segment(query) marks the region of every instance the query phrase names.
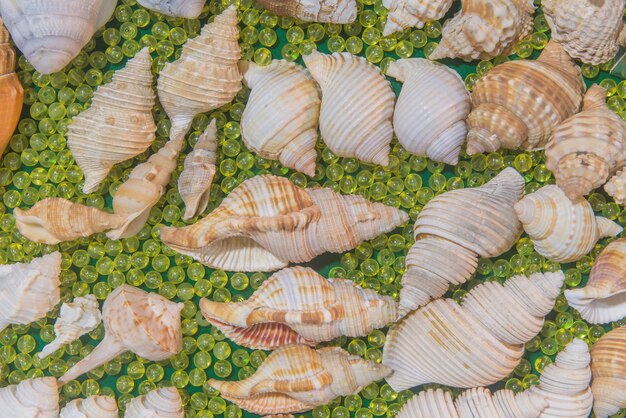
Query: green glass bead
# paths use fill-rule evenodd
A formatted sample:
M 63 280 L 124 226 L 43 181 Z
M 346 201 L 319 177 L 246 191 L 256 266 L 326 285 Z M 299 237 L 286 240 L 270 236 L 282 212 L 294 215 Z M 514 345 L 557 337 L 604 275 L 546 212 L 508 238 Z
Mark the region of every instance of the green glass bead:
M 523 382 L 516 378 L 511 378 L 510 380 L 509 378 L 505 384 L 505 389 L 507 389 L 512 391 L 515 393 L 523 392 L 524 388 Z
M 584 64 L 581 67 L 581 72 L 584 77 L 590 79 L 597 77 L 600 71 L 599 66 L 586 63 L 582 63 Z
M 225 360 L 218 360 L 213 367 L 213 369 L 216 375 L 221 378 L 225 378 L 231 375 L 232 371 L 232 364 Z
M 370 45 L 366 50 L 366 56 L 367 60 L 373 63 L 377 63 L 381 61 L 384 57 L 384 53 L 382 49 L 379 45 Z
M 534 362 L 534 368 L 540 373 L 542 373 L 546 366 L 547 366 L 552 363 L 552 359 L 549 357 L 544 355 L 544 356 L 537 357 Z
M 346 41 L 346 50 L 351 53 L 356 55 L 360 53 L 363 49 L 363 42 L 360 38 L 353 36 L 349 37 Z

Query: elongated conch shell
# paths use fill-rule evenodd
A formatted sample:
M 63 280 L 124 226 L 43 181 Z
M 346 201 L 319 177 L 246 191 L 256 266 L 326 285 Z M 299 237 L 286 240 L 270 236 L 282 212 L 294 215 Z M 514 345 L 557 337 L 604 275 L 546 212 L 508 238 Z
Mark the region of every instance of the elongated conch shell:
M 383 32 L 383 36 L 387 36 L 404 29 L 410 27 L 422 28 L 428 20 L 438 20 L 442 18 L 451 7 L 453 0 L 383 0 L 382 3 L 384 7 L 388 9 L 387 20 Z
M 317 156 L 315 148 L 318 136 L 317 131 L 321 100 L 316 83 L 305 69 L 294 63 L 283 60 L 275 60 L 267 66 L 263 67 L 248 61 L 241 61 L 239 65 L 246 83 L 251 89 L 251 93 L 241 118 L 241 130 L 242 138 L 247 147 L 267 159 L 279 160 L 285 167 L 297 170 L 311 176 L 315 175 L 315 163 Z
M 94 295 L 88 295 L 84 297 L 77 297 L 70 303 L 63 303 L 60 310 L 60 315 L 56 322 L 54 327 L 56 336 L 55 340 L 48 344 L 44 348 L 38 355 L 41 360 L 51 354 L 62 346 L 75 340 L 96 328 L 101 323 L 101 314 L 98 303 Z
M 259 0 L 258 4 L 269 11 L 280 16 L 286 16 L 309 22 L 315 22 L 345 24 L 355 22 L 357 15 L 357 2 L 354 0 Z
M 95 32 L 111 18 L 118 0 L 58 0 L 52 1 L 30 0 L 1 0 L 0 5 L 0 13 L 16 45 L 31 64 L 42 74 L 50 74 L 61 70 L 75 58 L 81 50 L 91 39 Z
M 400 316 L 441 296 L 446 292 L 450 284 L 461 284 L 468 280 L 476 269 L 479 257 L 495 257 L 507 251 L 515 244 L 522 232 L 522 227 L 515 213 L 514 206 L 522 197 L 525 182 L 521 175 L 512 168 L 507 168 L 485 185 L 479 187 L 449 191 L 434 198 L 427 203 L 419 214 L 415 224 L 414 234 L 416 242 L 409 251 L 406 258 L 406 271 L 402 278 L 399 312 Z
M 156 126 L 152 114 L 156 96 L 152 88 L 152 76 L 149 52 L 147 46 L 127 63 L 125 68 L 114 73 L 112 81 L 99 87 L 94 94 L 91 107 L 72 119 L 68 129 L 68 145 L 77 164 L 84 172 L 85 177 L 83 192 L 88 193 L 95 191 L 114 165 L 134 157 L 145 151 L 155 139 Z
M 405 222 L 409 218 L 404 211 L 381 204 L 370 202 L 357 195 L 341 195 L 328 188 L 301 189 L 285 178 L 271 175 L 262 175 L 246 180 L 229 194 L 216 210 L 195 224 L 184 228 L 162 227 L 160 236 L 162 241 L 176 251 L 191 256 L 209 267 L 232 271 L 273 271 L 287 266 L 290 262 L 299 263 L 306 262 L 325 252 L 341 253 L 355 247 L 361 242 L 393 229 Z
M 182 350 L 182 337 L 180 315 L 183 304 L 176 304 L 155 293 L 149 293 L 132 286 L 122 285 L 113 291 L 105 300 L 102 310 L 102 317 L 106 335 L 95 349 L 66 372 L 58 381 L 62 385 L 82 375 L 111 360 L 124 352 L 130 351 L 148 360 L 155 361 L 160 361 L 168 358 Z
M 26 324 L 44 317 L 48 311 L 54 307 L 60 300 L 60 281 L 61 263 L 62 257 L 58 251 L 39 258 L 35 258 L 29 263 L 20 263 L 0 266 L 0 331 L 12 324 Z
M 237 10 L 232 4 L 212 21 L 203 27 L 199 36 L 187 41 L 183 47 L 180 59 L 172 63 L 168 63 L 160 72 L 158 83 L 159 100 L 171 121 L 170 139 L 176 140 L 185 135 L 189 128 L 194 117 L 199 113 L 204 113 L 218 108 L 230 102 L 242 87 L 240 74 L 237 64 L 241 56 L 241 51 L 238 43 L 239 33 L 237 22 Z
M 391 371 L 387 367 L 372 361 L 366 361 L 359 357 L 351 355 L 343 349 L 336 347 L 327 347 L 317 350 L 304 345 L 290 345 L 279 348 L 270 354 L 253 375 L 244 380 L 236 382 L 218 381 L 212 378 L 207 383 L 220 392 L 221 397 L 234 403 L 251 413 L 260 414 L 272 414 L 304 412 L 328 403 L 339 396 L 345 396 L 357 393 L 365 386 L 389 375 Z
M 322 99 L 319 122 L 321 135 L 329 149 L 339 157 L 355 157 L 365 162 L 387 166 L 393 132 L 392 121 L 395 97 L 390 84 L 384 77 L 379 68 L 363 58 L 345 52 L 328 55 L 315 51 L 303 57 L 304 63 L 320 86 L 322 93 Z
M 620 225 L 606 218 L 595 215 L 589 202 L 582 198 L 573 203 L 557 185 L 546 185 L 534 193 L 527 195 L 515 205 L 515 210 L 526 232 L 531 239 L 537 252 L 550 260 L 560 262 L 572 262 L 579 259 L 591 251 L 599 239 L 618 235 L 623 229 Z
M 137 3 L 148 9 L 170 16 L 177 17 L 181 17 L 189 19 L 194 19 L 199 17 L 204 7 L 206 0 L 137 0 Z
M 460 306 L 454 299 L 438 299 L 411 313 L 388 331 L 384 349 L 383 363 L 395 371 L 386 381 L 397 391 L 428 383 L 435 383 L 462 388 L 490 385 L 506 377 L 518 364 L 524 352 L 524 344 L 533 338 L 542 328 L 545 315 L 550 312 L 564 282 L 564 274 L 559 271 L 554 273 L 535 273 L 528 277 L 519 275 L 509 279 L 502 285 L 494 281 L 481 284 L 473 288 L 465 297 Z
M 1 16 L 0 19 L 0 124 L 0 157 L 6 148 L 13 134 L 18 123 L 22 109 L 24 92 L 23 88 L 15 71 L 15 64 L 16 58 L 15 51 L 10 42 L 9 32 L 5 29 Z
M 0 389 L 0 418 L 59 418 L 59 396 L 56 379 L 53 377 L 40 377 L 42 378 L 28 379 L 23 381 L 17 385 L 11 385 Z
M 118 418 L 118 410 L 116 402 L 114 398 L 107 396 L 92 396 L 85 399 L 77 399 L 68 403 L 60 412 L 60 418 Z
M 584 85 L 579 69 L 559 44 L 550 41 L 537 60 L 516 60 L 503 63 L 490 70 L 476 82 L 472 94 L 472 109 L 467 120 L 468 130 L 467 151 L 470 155 L 485 152 L 492 152 L 502 148 L 511 149 L 519 148 L 528 149 L 542 149 L 549 139 L 555 127 L 578 111 L 581 104 Z
M 607 194 L 613 197 L 616 203 L 626 206 L 626 168 L 622 168 L 605 184 L 604 188 Z
M 108 213 L 96 208 L 86 206 L 60 198 L 47 198 L 40 201 L 28 210 L 14 209 L 16 225 L 22 235 L 32 241 L 47 244 L 55 244 L 84 237 L 118 227 L 123 224 L 124 219 L 117 215 Z
M 165 387 L 156 389 L 144 395 L 134 398 L 127 404 L 124 418 L 144 418 L 148 417 L 169 418 L 184 418 L 184 410 L 182 404 L 182 400 L 177 389 L 173 387 Z
M 340 336 L 356 337 L 368 335 L 373 329 L 381 328 L 396 320 L 396 304 L 390 296 L 382 296 L 372 290 L 359 287 L 351 281 L 342 279 L 326 279 L 310 268 L 294 267 L 284 269 L 276 273 L 263 283 L 247 301 L 236 303 L 224 303 L 214 302 L 204 298 L 200 300 L 200 307 L 205 318 L 237 344 L 257 349 L 271 350 L 283 345 L 299 343 L 314 345 L 319 342 L 328 341 Z
M 593 410 L 597 418 L 604 418 L 617 413 L 621 409 L 626 407 L 626 325 L 612 330 L 600 338 L 593 346 L 591 350 L 591 367 L 593 378 L 591 388 L 594 400 Z

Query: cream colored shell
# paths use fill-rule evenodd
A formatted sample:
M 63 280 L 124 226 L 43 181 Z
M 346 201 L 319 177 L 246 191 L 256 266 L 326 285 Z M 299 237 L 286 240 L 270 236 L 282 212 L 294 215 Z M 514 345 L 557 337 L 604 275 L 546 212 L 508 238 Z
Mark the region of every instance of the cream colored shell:
M 612 330 L 600 338 L 593 346 L 591 352 L 591 368 L 593 377 L 591 388 L 594 400 L 593 410 L 597 418 L 604 418 L 617 413 L 626 406 L 626 325 Z
M 61 410 L 59 418 L 118 418 L 118 408 L 114 398 L 107 396 L 92 396 L 84 399 L 77 399 L 70 402 Z
M 169 16 L 180 17 L 191 19 L 198 18 L 204 7 L 206 0 L 137 0 L 137 3 L 147 8 Z
M 623 206 L 626 206 L 626 168 L 622 168 L 605 184 L 604 188 L 607 194 L 608 194 L 614 198 L 615 202 Z
M 12 385 L 0 388 L 0 418 L 57 418 L 59 415 L 59 396 L 56 379 L 53 377 L 43 377 L 39 378 L 24 380 L 17 385 Z
M 303 21 L 344 24 L 354 22 L 357 16 L 357 2 L 354 0 L 259 0 L 258 2 L 262 7 L 279 16 L 286 16 L 296 18 Z
M 169 418 L 184 418 L 184 411 L 181 398 L 177 389 L 173 387 L 164 387 L 152 391 L 146 394 L 133 399 L 127 405 L 124 418 L 144 418 L 148 417 Z
M 384 7 L 388 9 L 387 20 L 383 32 L 383 36 L 387 36 L 409 27 L 415 27 L 422 28 L 428 20 L 438 20 L 442 18 L 451 7 L 453 0 L 383 0 L 382 3 Z

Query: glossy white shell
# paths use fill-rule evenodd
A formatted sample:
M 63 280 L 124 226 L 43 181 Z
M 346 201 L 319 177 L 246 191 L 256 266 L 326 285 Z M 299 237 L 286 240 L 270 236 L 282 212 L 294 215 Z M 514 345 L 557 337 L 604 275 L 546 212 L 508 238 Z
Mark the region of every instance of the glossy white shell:
M 92 396 L 84 399 L 77 399 L 68 403 L 60 412 L 60 418 L 118 418 L 118 409 L 115 399 L 107 396 Z
M 184 411 L 182 401 L 177 389 L 173 387 L 166 387 L 153 390 L 146 394 L 133 399 L 127 404 L 124 418 L 144 418 L 148 417 L 169 418 L 184 418 Z
M 59 396 L 56 379 L 53 377 L 41 377 L 43 378 L 29 379 L 25 380 L 17 385 L 11 385 L 0 389 L 0 418 L 58 418 L 59 414 Z

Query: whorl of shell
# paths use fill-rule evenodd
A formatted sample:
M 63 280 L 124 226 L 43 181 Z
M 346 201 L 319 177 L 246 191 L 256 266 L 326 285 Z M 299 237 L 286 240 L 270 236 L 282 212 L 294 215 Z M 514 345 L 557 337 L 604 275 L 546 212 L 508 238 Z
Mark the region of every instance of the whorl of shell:
M 83 399 L 77 399 L 68 403 L 60 412 L 60 418 L 118 418 L 118 410 L 116 402 L 114 398 L 107 396 L 93 396 Z
M 315 22 L 345 24 L 354 22 L 357 16 L 357 2 L 354 0 L 259 0 L 258 2 L 262 7 L 279 16 L 285 16 L 294 18 L 308 22 Z
M 15 71 L 15 66 L 16 58 L 15 51 L 11 45 L 9 33 L 5 27 L 0 16 L 0 102 L 2 105 L 0 108 L 0 157 L 6 148 L 12 136 L 19 121 L 22 109 L 24 90 Z
M 490 385 L 509 375 L 520 361 L 524 351 L 524 344 L 533 338 L 542 328 L 545 315 L 551 311 L 564 280 L 564 274 L 560 271 L 554 273 L 535 273 L 528 277 L 515 275 L 502 285 L 497 282 L 487 282 L 474 287 L 466 296 L 461 305 L 451 299 L 438 299 L 411 313 L 389 330 L 384 349 L 383 363 L 395 372 L 387 380 L 394 390 L 399 391 L 427 383 L 436 383 L 454 387 L 465 388 Z
M 615 202 L 623 206 L 626 206 L 626 167 L 621 169 L 605 184 L 604 188 L 607 194 L 614 198 Z
M 0 418 L 34 417 L 39 418 L 59 418 L 59 396 L 56 379 L 53 377 L 42 377 L 40 378 L 30 379 L 24 380 L 17 385 L 12 385 L 0 388 Z
M 190 19 L 194 19 L 198 18 L 202 11 L 207 0 L 137 0 L 137 3 L 148 9 L 161 13 L 168 16 L 179 17 Z
M 406 28 L 413 27 L 422 28 L 428 20 L 438 20 L 442 18 L 451 7 L 453 0 L 383 0 L 382 3 L 384 7 L 388 9 L 387 20 L 383 32 L 383 36 L 387 36 Z
M 165 387 L 156 389 L 144 395 L 134 398 L 127 404 L 124 418 L 144 418 L 148 417 L 169 418 L 184 418 L 184 411 L 181 398 L 177 389 L 173 387 Z
M 591 387 L 594 401 L 593 410 L 597 418 L 605 418 L 611 415 L 617 414 L 619 410 L 626 407 L 626 325 L 612 330 L 600 338 L 593 346 L 591 350 L 591 368 L 593 377 Z

